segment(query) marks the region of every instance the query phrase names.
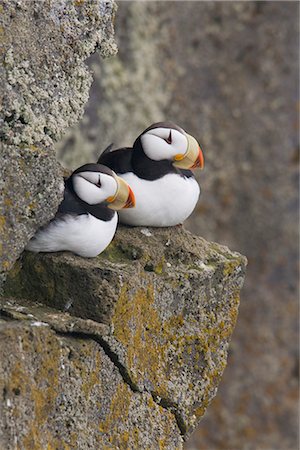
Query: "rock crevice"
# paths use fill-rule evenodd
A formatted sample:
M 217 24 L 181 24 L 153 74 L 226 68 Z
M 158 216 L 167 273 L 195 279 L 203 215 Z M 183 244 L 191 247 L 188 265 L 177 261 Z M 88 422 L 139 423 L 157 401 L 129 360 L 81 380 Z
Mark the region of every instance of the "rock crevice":
M 69 338 L 82 340 L 93 341 L 100 345 L 104 352 L 117 369 L 125 384 L 127 384 L 133 393 L 142 393 L 148 391 L 141 391 L 138 387 L 132 380 L 126 368 L 120 362 L 117 354 L 112 351 L 107 341 L 101 336 L 109 333 L 109 328 L 103 324 L 95 323 L 92 324 L 91 321 L 76 319 L 77 324 L 74 324 L 74 319 L 68 315 L 64 317 L 60 315 L 57 316 L 57 311 L 48 308 L 48 313 L 45 314 L 45 307 L 41 304 L 36 304 L 24 301 L 28 308 L 23 307 L 24 302 L 19 304 L 14 299 L 10 299 L 0 300 L 0 324 L 2 319 L 7 321 L 16 320 L 30 320 L 33 324 L 37 323 L 44 326 L 49 325 L 54 332 L 59 336 L 63 338 Z M 180 417 L 176 411 L 176 405 L 168 400 L 156 396 L 153 392 L 149 392 L 152 397 L 154 402 L 174 415 L 179 430 L 182 436 L 186 434 L 186 429 L 182 423 Z M 34 315 L 30 312 L 40 308 L 42 308 L 43 314 L 36 314 Z M 92 325 L 95 327 L 95 331 L 89 331 L 89 329 L 93 330 Z M 53 315 L 57 317 L 53 321 Z M 20 309 L 23 311 L 21 314 Z
M 5 297 L 25 305 L 24 301 L 38 302 L 46 308 L 51 308 L 52 314 L 40 313 L 36 315 L 39 321 L 49 323 L 62 338 L 73 336 L 78 341 L 93 341 L 99 345 L 132 395 L 149 396 L 163 414 L 171 414 L 177 430 L 174 436 L 186 439 L 197 425 L 214 395 L 226 364 L 228 344 L 236 322 L 239 300 L 239 294 L 243 281 L 246 261 L 242 256 L 214 243 L 208 243 L 201 238 L 193 236 L 181 227 L 161 229 L 149 229 L 145 236 L 144 229 L 121 227 L 112 243 L 104 253 L 93 259 L 80 258 L 66 253 L 36 255 L 26 252 L 9 273 L 4 287 Z M 151 427 L 150 435 L 154 437 L 155 431 Z M 140 440 L 146 438 L 141 434 Z
M 246 263 L 245 258 L 227 248 L 192 235 L 180 227 L 153 229 L 120 227 L 111 245 L 97 258 L 85 259 L 67 253 L 47 254 L 21 253 L 36 229 L 52 218 L 62 197 L 62 172 L 55 156 L 54 145 L 65 130 L 80 119 L 92 79 L 83 61 L 98 47 L 103 57 L 114 54 L 116 49 L 113 39 L 113 20 L 116 4 L 111 0 L 32 0 L 3 0 L 0 6 L 0 193 L 0 273 L 6 275 L 0 306 L 0 390 L 2 394 L 0 417 L 0 448 L 49 449 L 99 448 L 108 449 L 182 449 L 183 442 L 196 427 L 215 394 L 226 363 L 228 346 L 235 325 Z

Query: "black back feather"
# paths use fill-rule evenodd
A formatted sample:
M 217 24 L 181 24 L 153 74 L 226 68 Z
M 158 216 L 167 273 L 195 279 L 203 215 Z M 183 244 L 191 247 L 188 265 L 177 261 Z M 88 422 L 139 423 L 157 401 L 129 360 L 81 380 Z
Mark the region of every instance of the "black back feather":
M 166 159 L 166 160 L 155 161 L 149 158 L 144 152 L 141 143 L 141 136 L 150 130 L 156 128 L 166 128 L 175 129 L 184 134 L 184 130 L 172 122 L 159 122 L 154 124 L 153 124 L 143 131 L 134 142 L 133 148 L 125 147 L 111 151 L 112 144 L 103 151 L 97 162 L 109 167 L 118 174 L 123 175 L 121 174 L 132 172 L 140 178 L 148 180 L 155 180 L 161 178 L 165 175 L 172 173 L 188 178 L 194 177 L 192 171 L 188 170 L 179 169 L 173 166 L 172 161 Z
M 131 164 L 132 154 L 132 148 L 127 147 L 125 148 L 121 148 L 108 153 L 102 153 L 98 159 L 98 163 L 102 164 L 109 167 L 114 171 L 119 174 L 129 173 L 133 171 Z

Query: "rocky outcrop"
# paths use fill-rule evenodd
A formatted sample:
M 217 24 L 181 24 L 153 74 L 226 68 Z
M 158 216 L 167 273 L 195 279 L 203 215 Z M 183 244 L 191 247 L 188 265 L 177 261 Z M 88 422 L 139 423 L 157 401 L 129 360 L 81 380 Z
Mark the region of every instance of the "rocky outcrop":
M 204 152 L 206 169 L 197 176 L 203 193 L 196 209 L 185 225 L 192 232 L 224 244 L 247 255 L 250 262 L 234 342 L 231 348 L 229 366 L 224 375 L 218 395 L 197 431 L 186 445 L 186 450 L 204 449 L 223 450 L 225 444 L 228 449 L 273 449 L 278 448 L 293 449 L 298 447 L 298 405 L 297 401 L 298 377 L 298 272 L 299 250 L 295 244 L 299 239 L 299 203 L 298 199 L 299 165 L 299 81 L 299 4 L 295 2 L 214 1 L 182 2 L 149 2 L 121 2 L 116 17 L 116 36 L 120 50 L 117 57 L 102 61 L 95 54 L 90 60 L 95 79 L 84 119 L 65 143 L 59 142 L 61 160 L 75 166 L 85 158 L 95 160 L 101 149 L 112 142 L 121 146 L 132 145 L 135 138 L 149 123 L 164 119 L 173 120 L 197 138 Z
M 0 162 L 1 171 L 0 272 L 8 275 L 0 303 L 0 449 L 51 449 L 95 448 L 126 449 L 180 449 L 201 418 L 214 395 L 226 364 L 228 346 L 236 321 L 246 262 L 245 258 L 217 244 L 209 243 L 177 227 L 166 229 L 120 228 L 115 239 L 106 251 L 97 258 L 85 259 L 66 253 L 37 255 L 26 252 L 14 263 L 37 228 L 51 219 L 62 196 L 62 173 L 54 154 L 54 143 L 81 116 L 92 80 L 83 62 L 98 47 L 103 57 L 115 53 L 112 24 L 114 5 L 113 1 L 51 0 L 47 1 L 3 0 L 0 6 Z M 103 77 L 107 94 L 102 112 L 103 126 L 111 103 L 116 105 L 110 121 L 119 114 L 117 108 L 131 100 L 128 91 L 143 93 L 144 71 L 135 79 L 125 76 L 118 99 L 114 99 L 112 84 L 126 68 L 116 59 L 113 77 L 108 73 Z M 155 12 L 159 5 L 136 5 L 130 7 L 134 14 L 136 36 L 146 35 L 154 39 L 159 29 L 149 17 L 148 11 Z M 170 99 L 170 90 L 163 89 L 155 94 L 162 107 L 145 106 L 146 115 L 157 119 L 161 109 Z M 149 67 L 158 65 L 157 53 L 149 45 L 148 59 Z M 146 52 L 138 52 L 138 43 L 132 48 L 135 67 Z M 153 93 L 159 82 L 159 72 L 147 78 Z
M 149 448 L 162 448 L 177 449 L 181 448 L 181 438 L 173 414 L 153 401 L 151 393 L 135 393 L 123 379 L 118 369 L 99 343 L 102 334 L 106 329 L 84 320 L 85 326 L 76 327 L 77 319 L 68 320 L 69 327 L 65 324 L 64 315 L 43 308 L 40 314 L 37 305 L 26 304 L 21 306 L 11 301 L 1 305 L 2 311 L 16 320 L 0 320 L 0 358 L 0 388 L 2 393 L 0 421 L 1 434 L 0 439 L 0 447 L 8 450 L 19 448 L 31 450 L 45 448 L 65 449 L 128 448 L 132 449 Z M 43 321 L 37 320 L 42 317 Z
M 83 61 L 98 47 L 102 56 L 114 54 L 116 49 L 113 40 L 112 19 L 114 15 L 114 3 L 110 0 L 80 1 L 2 0 L 0 4 L 0 181 L 1 196 L 0 211 L 0 271 L 7 271 L 20 254 L 29 239 L 39 227 L 53 216 L 62 197 L 62 178 L 59 165 L 56 160 L 53 144 L 69 126 L 73 125 L 83 113 L 83 108 L 88 98 L 91 76 Z
M 74 440 L 82 448 L 110 445 L 114 448 L 152 448 L 179 449 L 201 418 L 214 395 L 226 364 L 228 344 L 237 318 L 240 291 L 244 278 L 245 258 L 225 247 L 214 244 L 192 235 L 181 227 L 161 229 L 130 228 L 122 227 L 108 249 L 96 259 L 84 259 L 67 253 L 35 255 L 26 251 L 9 274 L 4 287 L 6 296 L 2 301 L 2 352 L 14 355 L 6 362 L 4 358 L 0 380 L 6 401 L 3 418 L 5 448 L 16 439 L 23 444 L 31 441 L 31 448 L 43 448 L 53 439 L 72 447 Z M 12 414 L 20 418 L 13 425 Z

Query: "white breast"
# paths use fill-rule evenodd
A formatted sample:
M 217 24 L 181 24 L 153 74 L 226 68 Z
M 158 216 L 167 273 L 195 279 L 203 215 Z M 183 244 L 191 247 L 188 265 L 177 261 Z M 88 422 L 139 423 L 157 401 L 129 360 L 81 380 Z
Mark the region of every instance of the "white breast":
M 38 232 L 27 245 L 26 249 L 35 252 L 45 252 L 70 251 L 81 256 L 88 257 L 94 257 L 101 253 L 109 244 L 113 238 L 116 230 L 118 219 L 117 212 L 110 221 L 106 222 L 96 218 L 90 214 L 78 215 L 80 216 L 66 215 L 64 218 L 55 220 L 46 227 Z
M 135 208 L 122 210 L 119 211 L 120 222 L 127 224 L 138 226 L 151 226 L 162 227 L 180 224 L 189 217 L 195 207 L 199 197 L 200 191 L 199 185 L 194 178 L 185 178 L 175 174 L 169 174 L 157 180 L 152 181 L 140 179 L 133 173 L 119 174 L 130 186 L 135 194 L 136 204 Z

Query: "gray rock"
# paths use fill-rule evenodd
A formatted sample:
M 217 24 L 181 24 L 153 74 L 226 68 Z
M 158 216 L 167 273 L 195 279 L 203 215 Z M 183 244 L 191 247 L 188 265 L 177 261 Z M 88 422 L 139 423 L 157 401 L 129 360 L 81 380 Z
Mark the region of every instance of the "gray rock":
M 98 47 L 102 56 L 107 56 L 115 53 L 116 49 L 113 39 L 112 19 L 114 14 L 114 3 L 110 1 L 53 1 L 2 0 L 0 4 L 0 156 L 1 179 L 0 228 L 0 272 L 8 270 L 20 254 L 29 239 L 39 227 L 49 221 L 56 211 L 58 205 L 62 198 L 62 177 L 59 165 L 56 160 L 53 142 L 60 138 L 67 128 L 75 123 L 83 113 L 83 108 L 88 98 L 91 76 L 83 61 Z
M 1 240 L 0 253 L 1 271 L 8 271 L 16 259 L 23 250 L 25 245 L 38 226 L 49 220 L 55 212 L 62 195 L 63 184 L 61 171 L 57 163 L 53 149 L 46 149 L 40 146 L 29 145 L 10 145 L 0 142 L 0 155 L 1 163 L 0 186 L 1 197 L 0 202 L 0 236 Z
M 297 419 L 298 409 L 297 399 L 299 354 L 298 319 L 299 204 L 299 116 L 297 103 L 299 98 L 299 6 L 298 2 L 243 1 L 225 2 L 210 1 L 206 2 L 172 2 L 140 2 L 138 11 L 134 2 L 121 2 L 116 17 L 116 38 L 119 43 L 118 59 L 100 61 L 95 54 L 89 61 L 95 75 L 89 104 L 79 130 L 75 130 L 66 143 L 60 143 L 60 159 L 76 166 L 80 158 L 95 158 L 104 147 L 112 142 L 118 145 L 132 145 L 134 138 L 149 124 L 162 118 L 175 121 L 198 139 L 203 149 L 206 165 L 205 170 L 197 175 L 202 191 L 196 210 L 185 225 L 192 232 L 239 250 L 249 258 L 249 267 L 234 342 L 230 349 L 228 368 L 224 374 L 217 398 L 212 404 L 199 428 L 192 436 L 186 448 L 222 450 L 225 446 L 231 449 L 293 449 L 298 447 L 299 436 Z
M 73 316 L 105 324 L 108 330 L 85 327 L 89 334 L 100 336 L 102 346 L 107 350 L 134 392 L 150 393 L 156 403 L 174 414 L 182 436 L 186 439 L 202 417 L 216 390 L 226 364 L 228 344 L 237 318 L 240 290 L 243 282 L 246 262 L 245 258 L 229 249 L 194 236 L 179 226 L 165 229 L 153 229 L 121 227 L 111 245 L 98 258 L 84 259 L 67 253 L 47 254 L 33 254 L 26 251 L 9 274 L 4 287 L 5 296 L 39 302 L 69 313 Z M 51 324 L 57 330 L 61 330 L 58 325 L 39 315 L 39 319 Z M 64 318 L 65 329 L 70 332 L 70 325 Z M 81 325 L 76 322 L 74 330 L 78 329 Z
M 112 19 L 114 12 L 114 3 L 110 1 L 85 1 L 53 0 L 49 1 L 3 0 L 1 6 L 1 64 L 0 69 L 1 85 L 0 89 L 1 111 L 0 120 L 1 140 L 13 145 L 26 144 L 52 145 L 54 140 L 59 139 L 67 128 L 77 122 L 83 112 L 83 108 L 88 98 L 91 81 L 91 76 L 83 61 L 98 47 L 102 56 L 107 56 L 115 53 L 116 49 L 113 39 Z
M 90 336 L 55 333 L 47 323 L 36 320 L 23 314 L 23 318 L 12 321 L 0 319 L 0 386 L 2 395 L 0 406 L 0 448 L 8 450 L 19 448 L 30 449 L 53 448 L 57 449 L 124 448 L 138 449 L 145 448 L 182 449 L 182 440 L 173 413 L 155 403 L 150 394 L 133 392 L 128 384 L 124 381 L 117 368 L 98 342 Z M 28 304 L 27 313 L 31 310 Z M 36 315 L 36 304 L 33 309 Z M 15 303 L 14 308 L 19 309 Z

